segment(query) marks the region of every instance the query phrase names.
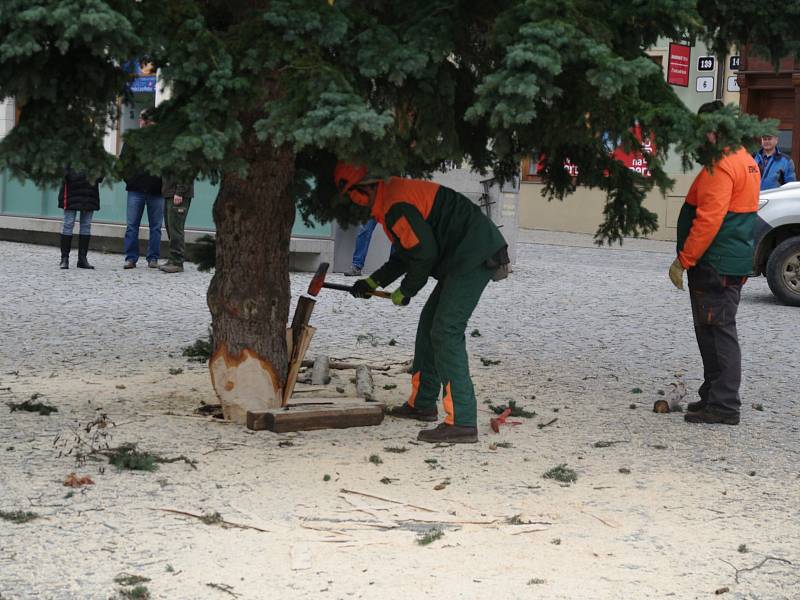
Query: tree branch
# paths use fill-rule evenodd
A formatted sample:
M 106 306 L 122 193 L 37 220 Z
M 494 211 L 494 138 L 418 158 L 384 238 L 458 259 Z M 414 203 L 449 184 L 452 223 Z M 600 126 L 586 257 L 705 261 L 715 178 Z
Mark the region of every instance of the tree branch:
M 790 565 L 794 564 L 790 561 L 783 558 L 770 556 L 766 556 L 760 563 L 752 567 L 738 568 L 727 560 L 719 559 L 731 567 L 735 570 L 735 582 L 739 584 L 739 574 L 745 572 L 753 571 L 758 569 L 765 565 L 770 560 Z

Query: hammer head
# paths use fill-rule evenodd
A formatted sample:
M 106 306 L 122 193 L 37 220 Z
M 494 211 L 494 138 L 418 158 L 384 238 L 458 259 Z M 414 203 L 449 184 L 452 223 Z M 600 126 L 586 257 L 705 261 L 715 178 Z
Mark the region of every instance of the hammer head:
M 329 266 L 329 263 L 323 261 L 319 266 L 308 287 L 308 294 L 315 297 L 317 296 L 323 287 Z

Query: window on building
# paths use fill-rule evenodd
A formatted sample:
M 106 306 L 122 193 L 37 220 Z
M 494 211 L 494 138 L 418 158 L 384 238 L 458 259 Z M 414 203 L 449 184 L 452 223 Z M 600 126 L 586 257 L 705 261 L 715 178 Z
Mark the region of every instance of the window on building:
M 658 49 L 652 48 L 646 52 L 647 57 L 657 65 L 658 65 L 662 72 L 662 76 L 666 79 L 666 67 L 665 65 L 666 61 L 665 59 L 667 51 L 666 49 Z
M 778 131 L 778 147 L 782 152 L 791 153 L 792 147 L 793 137 L 793 133 L 791 129 L 784 129 Z

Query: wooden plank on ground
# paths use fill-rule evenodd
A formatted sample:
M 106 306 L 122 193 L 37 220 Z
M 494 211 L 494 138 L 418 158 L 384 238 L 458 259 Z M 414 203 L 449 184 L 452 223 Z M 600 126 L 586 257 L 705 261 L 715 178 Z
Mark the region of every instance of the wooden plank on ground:
M 384 408 L 382 404 L 371 403 L 367 404 L 362 401 L 341 401 L 337 399 L 327 399 L 335 403 L 331 405 L 322 405 L 318 399 L 316 404 L 298 404 L 293 401 L 291 406 L 284 408 L 279 408 L 262 411 L 248 411 L 247 416 L 247 428 L 253 430 L 267 430 L 279 433 L 295 431 L 301 431 L 369 426 L 379 425 L 384 419 Z

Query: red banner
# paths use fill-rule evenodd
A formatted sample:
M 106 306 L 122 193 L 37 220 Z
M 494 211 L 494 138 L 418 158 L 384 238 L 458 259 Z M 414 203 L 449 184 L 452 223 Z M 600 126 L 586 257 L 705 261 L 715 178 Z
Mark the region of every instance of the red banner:
M 642 151 L 631 151 L 627 152 L 623 150 L 622 146 L 618 146 L 611 152 L 611 156 L 623 164 L 628 168 L 640 174 L 645 177 L 651 177 L 646 156 L 656 152 L 656 148 L 652 139 L 643 137 L 640 124 L 637 121 L 631 129 L 634 136 L 642 145 Z M 578 166 L 572 162 L 568 157 L 563 163 L 563 167 L 572 177 L 576 177 L 579 172 Z M 536 165 L 532 167 L 532 172 L 528 175 L 536 175 L 542 171 L 545 165 L 545 154 L 540 154 L 539 159 Z
M 652 140 L 648 138 L 643 139 L 640 125 L 637 121 L 631 131 L 642 146 L 642 152 L 635 151 L 625 152 L 621 147 L 617 147 L 612 154 L 612 157 L 621 162 L 630 169 L 646 177 L 651 176 L 648 166 L 646 155 L 653 154 L 656 150 L 655 146 Z
M 669 84 L 684 87 L 689 87 L 689 78 L 691 54 L 691 47 L 683 44 L 670 43 L 669 47 L 668 68 L 667 80 Z

